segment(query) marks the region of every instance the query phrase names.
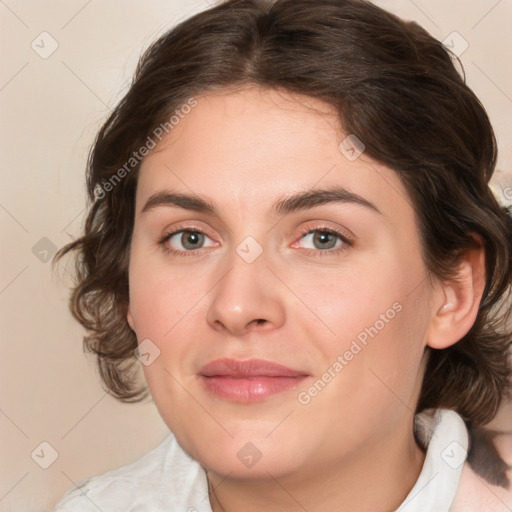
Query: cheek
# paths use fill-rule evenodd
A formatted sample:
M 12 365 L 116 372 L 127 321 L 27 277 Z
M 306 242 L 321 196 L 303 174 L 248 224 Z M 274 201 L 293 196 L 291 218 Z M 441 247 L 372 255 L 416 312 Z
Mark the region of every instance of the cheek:
M 135 323 L 135 330 L 139 338 L 142 336 L 157 340 L 163 340 L 171 336 L 174 330 L 178 327 L 182 330 L 189 322 L 182 321 L 195 313 L 194 308 L 205 294 L 204 280 L 199 277 L 192 277 L 184 273 L 174 272 L 168 268 L 164 268 L 159 262 L 155 262 L 150 265 L 139 265 L 139 258 L 133 257 L 130 267 L 130 306 Z
M 314 340 L 314 350 L 322 354 L 322 370 L 327 371 L 341 357 L 341 366 L 335 367 L 346 375 L 344 379 L 337 379 L 344 400 L 351 399 L 345 395 L 356 390 L 359 397 L 366 390 L 366 399 L 386 395 L 393 400 L 393 392 L 408 402 L 419 380 L 419 367 L 423 353 L 429 298 L 429 293 L 424 281 L 424 269 L 418 259 L 405 260 L 401 255 L 388 251 L 386 257 L 345 268 L 327 275 L 324 270 L 310 275 L 302 281 L 297 277 L 292 286 L 314 314 L 296 315 L 309 340 Z
M 424 305 L 428 298 L 420 287 L 410 294 L 390 294 L 380 305 L 376 298 L 370 303 L 365 321 L 345 344 L 351 343 L 345 355 L 351 357 L 350 368 L 355 384 L 359 390 L 365 389 L 366 393 L 360 393 L 361 398 L 365 395 L 372 407 L 380 408 L 385 405 L 399 410 L 403 409 L 405 404 L 414 411 L 418 392 L 423 376 L 421 368 L 424 353 L 427 316 Z M 399 300 L 391 301 L 398 296 Z
M 184 277 L 159 268 L 157 264 L 143 266 L 140 272 L 137 258 L 133 258 L 130 267 L 130 306 L 134 320 L 134 328 L 140 345 L 150 339 L 150 351 L 154 359 L 150 364 L 142 365 L 145 379 L 155 402 L 166 422 L 171 421 L 168 411 L 173 410 L 182 399 L 178 382 L 190 377 L 183 368 L 188 368 L 185 363 L 189 359 L 192 348 L 190 341 L 190 332 L 197 324 L 193 317 L 198 314 L 198 308 L 193 306 L 198 302 L 198 291 L 194 286 L 194 282 L 185 281 Z
M 346 342 L 357 337 L 363 342 L 372 335 L 366 329 L 375 334 L 375 325 L 378 332 L 389 330 L 388 326 L 397 317 L 401 302 L 410 289 L 408 281 L 412 282 L 411 272 L 407 273 L 400 264 L 400 260 L 389 253 L 387 259 L 359 258 L 337 267 L 312 269 L 307 275 L 289 272 L 288 279 L 289 286 L 303 304 L 298 304 L 294 313 L 305 327 L 314 326 L 319 336 L 326 340 L 326 346 L 338 350 L 345 347 Z

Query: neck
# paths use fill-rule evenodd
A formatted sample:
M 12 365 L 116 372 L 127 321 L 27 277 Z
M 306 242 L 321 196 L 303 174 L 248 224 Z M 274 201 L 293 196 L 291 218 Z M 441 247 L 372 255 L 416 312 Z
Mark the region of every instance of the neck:
M 302 510 L 313 512 L 332 510 L 339 512 L 389 512 L 396 510 L 405 499 L 418 478 L 425 460 L 425 453 L 416 443 L 409 424 L 407 431 L 395 432 L 393 439 L 383 439 L 371 446 L 366 445 L 358 452 L 337 461 L 334 465 L 317 469 L 305 468 L 304 472 L 296 472 L 277 479 L 268 474 L 268 478 L 255 480 L 241 479 L 234 479 L 208 471 L 207 476 L 209 481 L 210 501 L 213 512 L 236 512 L 242 510 L 246 512 L 259 512 L 263 507 L 269 512 L 284 512 Z

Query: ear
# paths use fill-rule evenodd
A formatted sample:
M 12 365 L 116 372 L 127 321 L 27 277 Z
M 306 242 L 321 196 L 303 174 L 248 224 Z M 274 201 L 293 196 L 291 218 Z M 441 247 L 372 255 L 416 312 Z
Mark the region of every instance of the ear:
M 486 283 L 485 258 L 485 252 L 483 240 L 479 235 L 473 233 L 473 238 L 479 247 L 467 249 L 461 257 L 456 276 L 453 281 L 441 283 L 435 294 L 433 313 L 427 332 L 426 342 L 429 347 L 436 349 L 444 349 L 454 344 L 464 337 L 473 325 L 476 319 L 481 299 Z
M 127 309 L 127 321 L 130 327 L 133 331 L 135 331 L 134 324 L 134 317 L 131 310 L 130 305 L 131 304 L 128 304 Z

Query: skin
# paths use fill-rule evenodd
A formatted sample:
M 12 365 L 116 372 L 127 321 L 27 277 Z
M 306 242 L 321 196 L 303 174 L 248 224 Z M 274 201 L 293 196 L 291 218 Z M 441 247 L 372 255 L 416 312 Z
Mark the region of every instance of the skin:
M 142 163 L 136 197 L 136 211 L 129 266 L 130 304 L 126 318 L 140 341 L 148 338 L 160 349 L 160 356 L 143 370 L 159 413 L 184 449 L 206 469 L 209 481 L 216 491 L 209 497 L 214 511 L 298 510 L 385 511 L 397 509 L 417 480 L 425 455 L 413 438 L 413 419 L 425 366 L 425 347 L 444 348 L 458 341 L 474 323 L 484 284 L 483 251 L 471 250 L 461 261 L 458 284 L 429 281 L 422 261 L 416 216 L 397 174 L 364 154 L 350 162 L 337 147 L 345 136 L 333 111 L 321 101 L 285 92 L 252 87 L 199 96 L 197 105 Z M 256 403 L 229 402 L 207 393 L 196 373 L 205 363 L 223 357 L 238 359 L 260 358 L 302 370 L 311 376 L 297 389 L 280 393 Z M 294 193 L 339 185 L 373 203 L 381 213 L 356 203 L 329 203 L 279 216 L 270 210 L 275 202 Z M 402 308 L 307 404 L 300 403 L 297 397 L 325 373 L 365 328 L 373 325 L 397 302 Z M 199 196 L 217 207 L 218 215 L 163 205 L 141 212 L 150 196 L 166 190 Z M 186 249 L 179 234 L 162 246 L 158 241 L 167 234 L 185 228 L 199 230 L 207 235 L 197 250 Z M 352 238 L 351 247 L 338 238 L 333 248 L 326 249 L 313 242 L 314 232 L 333 228 Z M 249 264 L 235 250 L 248 235 L 254 238 L 264 251 Z M 253 467 L 245 467 L 236 454 L 249 441 L 263 454 Z M 169 253 L 167 249 L 182 251 L 183 257 Z M 302 228 L 313 234 L 303 237 Z

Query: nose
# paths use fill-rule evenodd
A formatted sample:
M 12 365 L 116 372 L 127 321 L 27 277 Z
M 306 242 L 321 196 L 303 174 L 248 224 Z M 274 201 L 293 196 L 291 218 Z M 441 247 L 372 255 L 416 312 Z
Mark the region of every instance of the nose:
M 285 318 L 284 290 L 282 285 L 274 274 L 268 267 L 264 252 L 255 261 L 248 263 L 234 251 L 224 269 L 223 276 L 209 294 L 210 300 L 206 317 L 207 323 L 214 329 L 236 336 L 240 336 L 253 331 L 263 331 L 277 328 L 283 325 Z

